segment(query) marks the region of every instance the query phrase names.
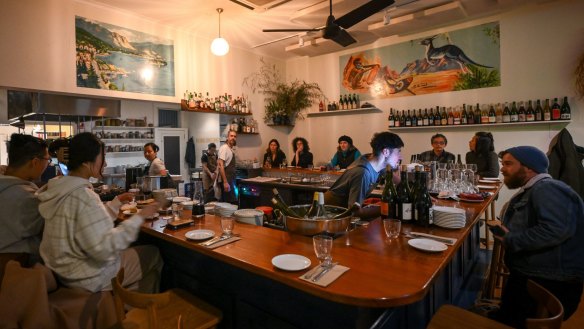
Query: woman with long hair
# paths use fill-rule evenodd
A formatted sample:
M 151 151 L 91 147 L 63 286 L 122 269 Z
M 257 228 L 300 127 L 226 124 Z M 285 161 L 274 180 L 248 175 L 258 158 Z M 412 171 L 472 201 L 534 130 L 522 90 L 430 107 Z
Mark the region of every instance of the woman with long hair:
M 477 174 L 481 177 L 498 177 L 499 173 L 499 160 L 497 155 L 495 152 L 493 135 L 489 132 L 477 132 L 469 142 L 469 147 L 470 151 L 466 153 L 466 164 L 477 164 Z
M 279 143 L 277 139 L 273 139 L 269 141 L 269 145 L 264 155 L 263 162 L 263 166 L 266 168 L 278 168 L 282 164 L 286 165 L 286 156 L 283 151 L 281 151 Z
M 310 165 L 313 165 L 313 153 L 309 152 L 310 148 L 306 139 L 302 137 L 297 137 L 293 140 L 292 144 L 294 155 L 291 165 L 302 168 L 306 168 Z

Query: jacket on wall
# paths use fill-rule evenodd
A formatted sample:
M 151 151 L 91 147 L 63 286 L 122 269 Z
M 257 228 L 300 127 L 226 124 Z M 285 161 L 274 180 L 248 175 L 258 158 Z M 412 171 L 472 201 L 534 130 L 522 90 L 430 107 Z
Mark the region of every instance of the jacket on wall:
M 548 155 L 550 162 L 548 173 L 554 178 L 563 181 L 573 189 L 584 199 L 584 168 L 583 164 L 584 156 L 584 148 L 574 144 L 572 137 L 566 128 L 564 128 L 551 140 Z
M 192 137 L 191 136 L 187 142 L 187 145 L 185 155 L 185 161 L 189 164 L 189 168 L 193 168 L 196 167 L 196 158 L 195 145 Z

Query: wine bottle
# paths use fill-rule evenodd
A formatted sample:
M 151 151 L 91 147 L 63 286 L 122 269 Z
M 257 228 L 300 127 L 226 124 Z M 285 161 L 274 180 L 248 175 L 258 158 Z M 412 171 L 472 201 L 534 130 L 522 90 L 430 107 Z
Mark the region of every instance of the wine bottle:
M 441 115 L 441 119 L 440 124 L 441 125 L 445 126 L 448 125 L 448 116 L 446 112 L 446 108 L 444 107 L 442 107 Z
M 423 126 L 423 117 L 421 107 L 418 111 L 417 122 L 417 126 Z
M 415 215 L 414 222 L 419 225 L 426 227 L 433 224 L 432 200 L 428 191 L 427 187 L 425 183 L 427 180 L 427 173 L 423 171 L 420 175 L 420 185 L 417 194 L 415 198 L 415 202 L 413 206 Z
M 510 114 L 509 105 L 508 107 L 508 102 L 505 102 L 503 113 L 502 123 L 507 123 L 511 121 Z
M 405 110 L 402 110 L 401 112 L 400 121 L 400 125 L 401 127 L 405 127 L 405 123 L 406 119 Z
M 503 112 L 500 103 L 497 103 L 496 112 L 495 111 L 496 118 L 495 122 L 498 123 L 502 123 L 503 121 Z
M 554 98 L 554 101 L 551 108 L 551 119 L 554 120 L 559 120 L 561 117 L 561 111 L 559 103 L 557 98 Z
M 387 165 L 385 175 L 385 184 L 384 189 L 381 196 L 381 206 L 380 204 L 381 218 L 384 219 L 393 219 L 397 218 L 397 194 L 395 186 L 393 182 L 393 174 L 391 166 Z
M 530 99 L 528 102 L 528 106 L 526 112 L 526 121 L 528 122 L 535 121 L 535 113 L 532 105 L 532 101 Z
M 490 107 L 488 114 L 488 123 L 491 124 L 492 124 L 496 123 L 496 113 L 493 104 L 491 104 Z
M 474 120 L 475 124 L 480 124 L 482 123 L 481 119 L 482 115 L 480 107 L 480 106 L 477 102 L 476 107 L 474 113 Z
M 467 117 L 466 104 L 463 104 L 463 109 L 460 118 L 462 126 L 463 125 L 469 124 L 468 123 Z
M 454 119 L 453 122 L 454 125 L 461 125 L 461 112 L 459 110 L 459 106 L 455 107 L 453 114 Z
M 550 121 L 551 119 L 551 112 L 549 104 L 549 99 L 546 99 L 543 111 L 543 120 L 546 121 Z
M 273 188 L 273 192 L 274 196 L 272 199 L 272 203 L 285 215 L 294 217 L 301 218 L 296 212 L 287 205 L 280 194 L 276 188 Z
M 410 110 L 408 108 L 407 115 L 405 118 L 405 126 L 407 127 L 411 127 L 412 125 L 412 119 L 410 114 Z
M 470 124 L 475 124 L 474 117 L 474 113 L 472 107 L 472 105 L 469 105 L 469 111 L 467 113 L 467 123 Z
M 489 112 L 486 106 L 487 105 L 483 105 L 483 107 L 481 111 L 481 124 L 488 124 L 489 122 Z
M 417 118 L 416 111 L 417 110 L 413 109 L 413 114 L 411 118 L 411 126 L 413 127 L 417 126 L 417 120 L 418 122 Z
M 331 218 L 335 219 L 344 218 L 349 216 L 353 216 L 359 209 L 360 211 L 361 205 L 357 202 L 354 203 L 354 204 L 345 211 L 336 215 Z
M 388 117 L 388 127 L 391 127 L 389 128 L 395 127 L 395 120 L 393 114 L 393 108 L 390 108 L 390 113 Z
M 565 96 L 561 107 L 561 114 L 560 116 L 561 120 L 570 120 L 571 118 L 571 111 L 570 107 L 568 103 L 567 96 Z
M 422 118 L 422 125 L 424 126 L 428 126 L 429 124 L 429 117 L 427 112 L 427 108 L 424 109 L 424 114 Z
M 432 108 L 431 107 L 430 112 L 428 116 L 428 126 L 434 126 L 434 112 Z
M 519 120 L 516 104 L 515 100 L 512 104 L 510 115 L 510 122 L 518 122 Z
M 539 99 L 536 101 L 535 116 L 535 121 L 542 121 L 543 119 L 543 109 L 541 105 L 541 101 Z
M 454 125 L 454 117 L 451 106 L 450 108 L 449 106 L 447 113 L 447 125 Z
M 305 216 L 307 218 L 320 218 L 327 217 L 327 213 L 324 206 L 324 196 L 323 192 L 314 192 L 314 195 L 312 204 Z
M 456 164 L 462 166 L 461 154 L 457 154 L 457 160 Z
M 319 105 L 319 112 L 324 112 L 324 104 L 322 100 L 320 100 Z
M 526 120 L 526 113 L 524 105 L 524 103 L 522 102 L 519 103 L 518 117 L 518 121 L 521 122 L 525 122 Z
M 398 211 L 398 219 L 408 222 L 412 220 L 412 206 L 411 193 L 408 181 L 407 172 L 407 167 L 408 166 L 404 165 L 400 174 L 401 178 L 400 182 L 397 187 Z

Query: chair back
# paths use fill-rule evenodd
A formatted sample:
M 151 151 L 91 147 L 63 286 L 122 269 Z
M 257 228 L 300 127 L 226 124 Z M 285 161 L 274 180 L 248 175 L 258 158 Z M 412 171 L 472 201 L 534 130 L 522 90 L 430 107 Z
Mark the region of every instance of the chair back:
M 549 291 L 540 285 L 531 280 L 527 280 L 527 288 L 529 295 L 536 301 L 536 318 L 530 318 L 526 319 L 526 329 L 557 329 L 561 328 L 564 312 L 561 302 Z

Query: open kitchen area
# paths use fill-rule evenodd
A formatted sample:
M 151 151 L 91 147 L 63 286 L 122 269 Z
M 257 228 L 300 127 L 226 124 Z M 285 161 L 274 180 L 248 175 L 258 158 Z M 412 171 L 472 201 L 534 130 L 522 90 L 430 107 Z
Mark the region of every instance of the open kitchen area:
M 483 300 L 499 302 L 506 277 L 503 259 L 505 245 L 491 226 L 503 222 L 507 203 L 525 189 L 508 188 L 501 151 L 526 145 L 549 156 L 550 174 L 581 194 L 579 163 L 556 170 L 552 165 L 573 160 L 557 149 L 564 141 L 579 154 L 584 143 L 584 19 L 584 0 L 372 0 L 214 1 L 50 0 L 0 1 L 0 167 L 9 165 L 7 147 L 14 132 L 33 136 L 49 142 L 91 132 L 103 145 L 103 171 L 87 179 L 109 212 L 115 213 L 115 230 L 132 229 L 127 248 L 155 246 L 161 258 L 160 293 L 180 288 L 217 312 L 219 328 L 448 328 L 433 321 L 444 304 L 467 310 Z M 33 183 L 41 188 L 56 176 L 68 176 L 66 151 L 52 152 L 50 145 L 47 169 Z M 488 136 L 497 166 L 493 173 L 481 172 L 470 156 L 480 136 Z M 584 325 L 584 308 L 581 302 L 577 311 L 561 327 L 571 329 Z M 185 312 L 168 320 L 171 327 L 195 327 Z M 112 299 L 109 312 L 101 324 L 62 326 L 93 328 L 119 319 Z M 153 156 L 162 162 L 165 170 L 152 174 Z M 367 172 L 367 179 L 353 177 L 356 166 Z M 106 202 L 133 195 L 112 209 Z M 347 154 L 340 143 L 349 144 L 351 159 L 339 160 Z M 453 156 L 447 160 L 431 152 L 438 149 Z M 379 135 L 392 140 L 379 149 Z M 506 328 L 495 320 L 485 328 Z M 100 320 L 102 309 L 91 314 Z M 113 298 L 110 286 L 104 298 Z M 358 7 L 368 14 L 351 12 Z M 466 320 L 461 312 L 453 318 Z

